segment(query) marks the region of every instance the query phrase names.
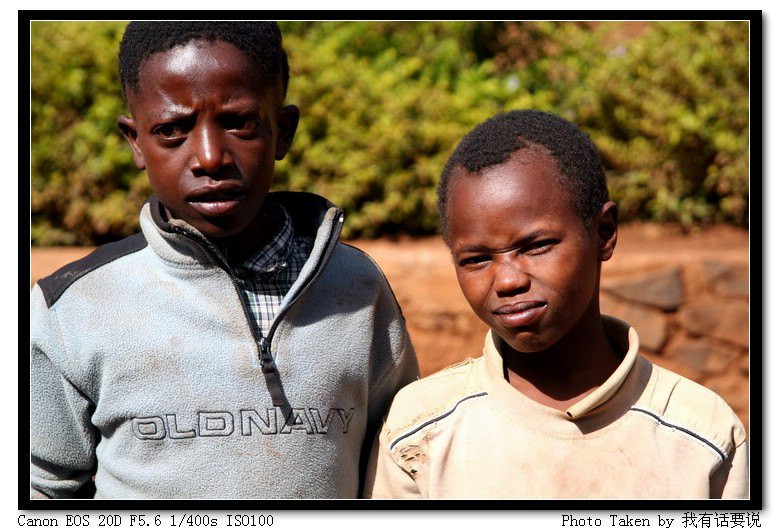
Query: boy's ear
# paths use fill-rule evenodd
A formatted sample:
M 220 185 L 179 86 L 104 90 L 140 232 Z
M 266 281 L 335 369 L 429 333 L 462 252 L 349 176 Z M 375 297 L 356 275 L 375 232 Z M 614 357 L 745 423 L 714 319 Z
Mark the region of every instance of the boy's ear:
M 130 145 L 133 153 L 134 162 L 137 168 L 141 170 L 146 168 L 144 157 L 139 147 L 137 137 L 138 137 L 136 124 L 133 119 L 122 114 L 117 120 L 118 127 L 122 135 Z
M 276 143 L 275 160 L 282 160 L 288 152 L 295 134 L 299 120 L 300 114 L 299 108 L 294 105 L 290 105 L 280 108 L 278 120 L 278 133 Z
M 617 243 L 618 221 L 618 209 L 616 203 L 612 201 L 608 201 L 603 205 L 600 213 L 595 220 L 599 244 L 599 256 L 602 262 L 610 259 L 613 253 Z

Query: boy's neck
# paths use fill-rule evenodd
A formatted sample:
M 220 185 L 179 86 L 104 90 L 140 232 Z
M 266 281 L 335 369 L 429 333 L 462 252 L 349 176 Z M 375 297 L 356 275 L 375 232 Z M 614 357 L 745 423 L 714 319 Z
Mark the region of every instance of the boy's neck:
M 504 362 L 504 376 L 511 385 L 527 397 L 544 405 L 563 411 L 582 399 L 604 383 L 619 365 L 625 352 L 617 352 L 608 339 L 604 331 L 600 315 L 597 310 L 594 315 L 580 321 L 576 327 L 554 345 L 546 350 L 532 353 L 525 353 L 516 351 L 502 341 L 501 352 Z
M 264 216 L 262 210 L 252 223 L 248 226 L 240 233 L 229 237 L 211 240 L 222 252 L 231 266 L 239 265 L 243 263 L 271 240 L 275 234 L 279 233 L 280 225 L 283 220 L 277 216 Z
M 232 265 L 238 265 L 242 263 L 250 256 L 263 246 L 278 232 L 283 221 L 279 216 L 266 216 L 262 208 L 253 221 L 240 233 L 232 236 L 221 238 L 206 238 L 221 251 L 227 261 Z M 165 214 L 168 220 L 173 219 L 173 214 L 168 208 L 164 207 Z

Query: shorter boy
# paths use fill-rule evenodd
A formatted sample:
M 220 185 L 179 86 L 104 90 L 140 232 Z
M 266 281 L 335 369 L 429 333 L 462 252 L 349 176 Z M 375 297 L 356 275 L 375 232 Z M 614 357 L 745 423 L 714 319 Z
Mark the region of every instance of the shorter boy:
M 576 126 L 554 115 L 536 111 L 515 111 L 498 115 L 475 128 L 460 143 L 443 171 L 439 188 L 439 205 L 443 237 L 451 251 L 460 287 L 475 313 L 490 326 L 481 358 L 467 360 L 404 388 L 395 398 L 374 450 L 365 494 L 374 497 L 481 498 L 745 498 L 748 492 L 747 451 L 744 427 L 725 402 L 708 389 L 638 357 L 639 337 L 630 325 L 599 313 L 600 262 L 610 259 L 617 240 L 617 207 L 608 197 L 604 174 L 595 145 Z
M 338 242 L 344 212 L 323 198 L 309 193 L 269 192 L 276 161 L 285 158 L 298 124 L 298 107 L 283 104 L 290 73 L 279 27 L 271 22 L 197 22 L 135 22 L 128 24 L 119 50 L 122 85 L 131 114 L 118 119 L 119 128 L 131 147 L 137 167 L 146 170 L 154 193 L 140 213 L 141 233 L 103 247 L 38 282 L 31 292 L 31 496 L 35 498 L 89 496 L 100 498 L 357 498 L 371 442 L 394 392 L 417 377 L 417 363 L 399 307 L 384 276 L 373 261 L 357 249 Z

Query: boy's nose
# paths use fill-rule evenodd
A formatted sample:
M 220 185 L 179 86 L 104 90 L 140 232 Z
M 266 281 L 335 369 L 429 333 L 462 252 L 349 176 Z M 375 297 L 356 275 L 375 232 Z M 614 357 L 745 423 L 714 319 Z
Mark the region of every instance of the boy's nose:
M 530 277 L 528 273 L 516 263 L 512 261 L 498 262 L 494 266 L 496 269 L 494 280 L 494 289 L 499 294 L 512 294 L 525 291 L 530 287 Z
M 218 128 L 205 125 L 196 131 L 194 146 L 195 150 L 192 162 L 192 169 L 194 173 L 207 173 L 212 175 L 217 173 L 224 167 L 233 164 L 232 157 L 225 144 L 224 139 Z

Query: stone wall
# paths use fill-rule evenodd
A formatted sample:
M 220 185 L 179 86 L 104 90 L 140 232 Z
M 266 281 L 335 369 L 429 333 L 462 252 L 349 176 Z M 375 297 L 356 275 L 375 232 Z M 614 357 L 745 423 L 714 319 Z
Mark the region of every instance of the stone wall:
M 601 308 L 603 313 L 610 314 L 629 322 L 637 329 L 642 346 L 641 353 L 654 362 L 692 379 L 714 390 L 727 400 L 747 426 L 748 421 L 749 331 L 749 310 L 748 301 L 749 275 L 748 264 L 742 260 L 732 261 L 711 258 L 698 261 L 688 261 L 675 265 L 612 275 L 602 283 Z

